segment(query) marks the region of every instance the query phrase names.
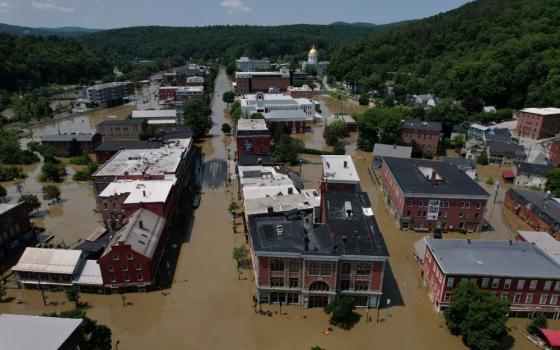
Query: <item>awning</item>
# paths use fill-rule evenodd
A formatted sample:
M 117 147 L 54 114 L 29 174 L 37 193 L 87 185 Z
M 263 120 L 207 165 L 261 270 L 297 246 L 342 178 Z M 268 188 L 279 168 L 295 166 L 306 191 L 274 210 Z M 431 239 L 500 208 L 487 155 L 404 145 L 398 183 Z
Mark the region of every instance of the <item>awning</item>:
M 512 170 L 503 170 L 502 173 L 502 178 L 507 179 L 511 179 L 512 181 L 515 177 L 515 176 Z
M 545 339 L 549 346 L 554 347 L 560 346 L 560 330 L 554 330 L 539 328 L 539 331 L 544 335 Z

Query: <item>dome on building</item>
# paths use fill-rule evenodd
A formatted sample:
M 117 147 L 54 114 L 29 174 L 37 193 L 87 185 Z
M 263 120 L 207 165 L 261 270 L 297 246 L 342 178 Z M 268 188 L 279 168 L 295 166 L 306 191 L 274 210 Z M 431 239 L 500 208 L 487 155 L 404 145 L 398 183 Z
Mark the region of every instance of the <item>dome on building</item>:
M 314 44 L 313 46 L 310 51 L 309 50 L 308 56 L 318 56 L 318 51 L 316 50 Z

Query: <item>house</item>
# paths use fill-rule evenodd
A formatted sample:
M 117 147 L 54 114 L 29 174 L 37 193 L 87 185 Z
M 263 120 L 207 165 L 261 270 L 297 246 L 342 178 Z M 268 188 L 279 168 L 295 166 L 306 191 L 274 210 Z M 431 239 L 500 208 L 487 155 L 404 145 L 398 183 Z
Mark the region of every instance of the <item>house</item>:
M 486 153 L 486 146 L 482 140 L 474 139 L 470 139 L 465 142 L 465 143 L 462 149 L 461 153 L 464 154 L 465 158 L 471 160 L 477 160 L 480 156 L 482 153 Z
M 467 130 L 467 137 L 470 138 L 480 140 L 484 140 L 484 137 L 486 133 L 490 128 L 476 123 L 471 123 Z
M 166 219 L 146 208 L 140 208 L 129 217 L 126 224 L 114 235 L 107 248 L 98 261 L 101 270 L 104 286 L 114 291 L 135 290 L 144 291 L 153 285 L 159 267 L 162 254 L 166 241 Z
M 205 81 L 205 78 L 201 76 L 191 76 L 186 78 L 186 86 L 203 86 Z
M 476 165 L 476 161 L 470 159 L 451 157 L 442 157 L 442 161 L 449 164 L 455 165 L 459 170 L 463 171 L 473 180 L 477 180 L 477 175 L 476 171 L 477 167 Z
M 560 132 L 560 108 L 554 108 L 527 108 L 520 111 L 518 115 L 517 135 L 523 138 L 538 139 L 549 138 L 554 136 Z
M 381 168 L 382 162 L 383 157 L 388 157 L 403 158 L 407 159 L 411 158 L 412 151 L 412 147 L 406 146 L 391 145 L 375 143 L 373 151 L 373 169 Z
M 490 164 L 496 164 L 501 165 L 508 164 L 512 164 L 515 162 L 522 162 L 526 160 L 526 155 L 523 146 L 514 143 L 494 142 L 487 142 L 487 152 L 488 160 Z
M 450 304 L 455 290 L 462 281 L 469 281 L 476 284 L 480 288 L 509 303 L 511 312 L 534 312 L 535 309 L 558 317 L 558 300 L 560 293 L 560 267 L 541 250 L 531 243 L 527 242 L 459 239 L 435 239 L 425 236 L 423 240 L 426 246 L 424 260 L 422 268 L 422 277 L 430 298 L 438 311 L 447 308 Z
M 80 327 L 83 321 L 82 319 L 28 315 L 0 314 L 0 337 L 2 340 L 2 346 L 4 349 L 33 350 L 41 349 L 46 350 L 75 350 L 84 348 L 83 339 Z
M 29 217 L 28 212 L 23 202 L 15 204 L 0 204 L 0 259 L 3 258 L 12 251 L 34 240 L 35 236 L 32 224 Z
M 412 146 L 414 152 L 430 153 L 433 155 L 439 154 L 439 147 L 442 137 L 442 124 L 438 122 L 423 121 L 417 120 L 409 120 L 401 122 L 401 129 L 399 139 L 399 143 L 405 145 Z
M 26 288 L 31 288 L 40 289 L 46 287 L 53 289 L 63 289 L 72 286 L 74 280 L 77 276 L 85 260 L 82 251 L 78 250 L 64 249 L 39 248 L 27 247 L 16 265 L 12 267 L 12 271 L 15 273 L 18 284 Z
M 346 132 L 353 132 L 357 130 L 357 126 L 356 122 L 352 116 L 345 114 L 334 114 L 327 118 L 327 125 L 329 125 L 333 123 L 334 122 L 341 122 L 344 127 Z
M 512 141 L 512 136 L 510 130 L 507 128 L 492 128 L 487 130 L 483 137 L 483 138 L 486 143 L 490 142 L 494 142 L 511 143 Z
M 162 147 L 163 143 L 159 141 L 150 141 L 128 140 L 108 140 L 103 142 L 96 148 L 94 152 L 96 157 L 97 164 L 104 164 L 121 150 L 134 149 L 157 149 Z
M 546 184 L 547 180 L 547 174 L 552 168 L 546 165 L 542 164 L 537 164 L 522 162 L 514 162 L 513 167 L 513 172 L 515 176 L 514 184 L 517 186 L 528 187 L 533 187 L 544 188 Z
M 263 93 L 268 92 L 272 88 L 278 89 L 281 92 L 286 92 L 290 85 L 290 74 L 288 70 L 282 70 L 278 72 L 267 71 L 257 72 L 259 71 L 248 72 L 235 72 L 235 92 L 237 95 L 241 95 L 259 92 Z
M 199 100 L 206 100 L 206 95 L 204 91 L 204 87 L 200 85 L 196 86 L 180 86 L 176 91 L 176 99 L 178 103 L 188 103 L 192 101 Z
M 56 134 L 46 135 L 42 137 L 41 142 L 44 145 L 48 145 L 54 147 L 56 155 L 63 157 L 71 157 L 81 155 L 86 155 L 94 152 L 95 148 L 101 143 L 102 138 L 100 134 L 96 133 L 64 133 L 62 134 Z
M 445 162 L 411 159 L 384 157 L 381 176 L 383 193 L 391 211 L 401 229 L 412 229 L 418 231 L 430 231 L 435 229 L 474 232 L 480 231 L 487 202 L 490 196 L 483 188 L 463 171 L 459 171 L 456 165 Z
M 426 109 L 431 108 L 436 106 L 439 101 L 439 98 L 435 97 L 431 94 L 426 94 L 422 95 L 412 95 L 411 102 L 411 103 L 413 107 Z
M 321 193 L 321 220 L 320 224 L 314 224 L 311 215 L 296 211 L 289 213 L 269 213 L 249 216 L 249 238 L 258 303 L 278 303 L 293 304 L 305 307 L 323 307 L 337 297 L 351 298 L 357 307 L 378 307 L 383 293 L 383 277 L 388 254 L 366 193 L 350 193 L 337 191 Z
M 548 193 L 539 192 L 516 189 L 510 189 L 505 193 L 504 205 L 511 210 L 528 224 L 536 230 L 542 231 L 546 231 L 553 235 L 556 239 L 560 239 L 560 199 L 554 198 Z
M 102 141 L 113 140 L 139 140 L 141 134 L 145 128 L 145 124 L 142 120 L 134 119 L 107 119 L 100 123 L 96 127 L 97 132 L 102 136 Z
M 347 155 L 323 155 L 321 158 L 323 166 L 323 173 L 321 183 L 321 192 L 331 192 L 335 191 L 356 192 L 360 191 L 360 179 L 351 157 Z
M 237 154 L 238 158 L 242 155 L 248 154 L 249 155 L 258 155 L 269 156 L 271 151 L 271 135 L 264 119 L 239 119 L 236 130 L 236 134 Z

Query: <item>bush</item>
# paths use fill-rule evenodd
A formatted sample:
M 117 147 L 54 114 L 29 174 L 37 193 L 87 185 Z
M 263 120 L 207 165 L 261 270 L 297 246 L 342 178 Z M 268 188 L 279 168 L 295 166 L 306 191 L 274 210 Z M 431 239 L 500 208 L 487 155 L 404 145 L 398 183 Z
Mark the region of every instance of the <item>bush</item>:
M 488 158 L 486 153 L 482 153 L 478 158 L 477 161 L 478 164 L 483 165 L 488 165 L 489 163 Z
M 547 328 L 547 321 L 546 317 L 542 314 L 540 314 L 536 316 L 528 326 L 527 328 L 527 332 L 533 335 L 538 335 L 538 329 L 541 328 Z
M 274 151 L 272 156 L 272 160 L 277 163 L 285 162 L 289 162 L 295 165 L 298 161 L 298 155 L 301 150 L 303 146 L 302 142 L 293 138 L 286 134 L 282 134 L 279 138 L 279 140 L 274 147 Z
M 81 156 L 77 156 L 70 159 L 70 163 L 76 165 L 87 165 L 93 162 L 89 156 L 83 155 Z
M 43 165 L 39 179 L 42 182 L 48 182 L 50 181 L 59 183 L 64 181 L 64 177 L 67 173 L 65 167 L 60 165 L 48 162 Z
M 338 155 L 344 155 L 345 153 L 345 148 L 343 143 L 339 141 L 333 146 L 333 154 Z
M 430 151 L 425 151 L 427 152 L 423 152 L 422 157 L 428 159 L 433 159 L 433 153 Z
M 43 198 L 44 200 L 48 201 L 55 200 L 58 202 L 60 198 L 61 194 L 61 193 L 57 186 L 52 185 L 42 186 Z
M 29 213 L 30 213 L 35 210 L 40 208 L 41 204 L 37 196 L 30 194 L 26 194 L 22 195 L 19 201 L 24 203 L 24 205 Z
M 339 298 L 324 307 L 324 312 L 331 315 L 329 323 L 333 325 L 338 326 L 344 329 L 349 329 L 353 327 L 360 319 L 360 315 L 355 312 L 355 307 L 352 300 L 349 298 Z
M 364 106 L 368 106 L 369 104 L 369 99 L 367 94 L 363 93 L 359 96 L 359 97 L 358 101 L 360 105 Z
M 91 180 L 92 175 L 97 171 L 97 164 L 93 163 L 88 164 L 84 170 L 76 172 L 73 177 L 74 182 L 75 181 L 87 181 Z
M 495 180 L 491 177 L 489 177 L 488 179 L 487 177 L 486 184 L 489 185 L 493 185 L 495 184 Z
M 344 137 L 346 132 L 345 127 L 342 121 L 337 120 L 325 126 L 323 133 L 323 137 L 329 146 L 334 146 L 340 139 Z
M 230 133 L 232 129 L 230 125 L 227 123 L 223 123 L 221 129 L 221 130 L 224 134 L 228 134 Z

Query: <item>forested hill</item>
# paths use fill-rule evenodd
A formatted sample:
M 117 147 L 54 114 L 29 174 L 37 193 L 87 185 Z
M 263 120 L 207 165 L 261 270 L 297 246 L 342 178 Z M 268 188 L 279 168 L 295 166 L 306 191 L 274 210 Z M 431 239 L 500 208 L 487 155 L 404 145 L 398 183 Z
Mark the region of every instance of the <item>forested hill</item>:
M 285 55 L 304 55 L 314 43 L 320 49 L 328 48 L 335 43 L 345 42 L 364 37 L 378 30 L 383 30 L 386 26 L 365 27 L 361 26 L 339 25 L 302 25 L 268 26 L 219 26 L 197 27 L 166 27 L 154 26 L 136 27 L 108 30 L 80 37 L 78 40 L 92 47 L 99 49 L 104 54 L 129 58 L 150 58 L 176 56 L 199 58 L 203 59 L 214 58 L 221 58 L 227 60 L 242 56 L 257 57 L 281 57 Z
M 367 38 L 344 45 L 331 54 L 330 73 L 363 87 L 385 79 L 395 79 L 397 95 L 433 92 L 442 97 L 451 97 L 467 101 L 471 104 L 478 105 L 482 102 L 500 107 L 549 106 L 560 106 L 560 0 L 480 0 L 465 5 L 457 9 L 380 33 L 374 34 Z
M 112 73 L 112 65 L 105 57 L 94 50 L 83 45 L 73 40 L 56 37 L 45 38 L 36 36 L 25 36 L 19 37 L 6 34 L 0 34 L 0 83 L 0 90 L 16 91 L 20 88 L 24 91 L 53 83 L 64 84 L 86 82 L 92 79 L 101 79 L 104 75 Z
M 99 29 L 93 29 L 78 27 L 70 27 L 48 28 L 38 28 L 19 26 L 0 23 L 0 33 L 3 33 L 21 36 L 25 35 L 29 35 L 48 36 L 53 35 L 65 37 L 73 37 L 99 31 Z

